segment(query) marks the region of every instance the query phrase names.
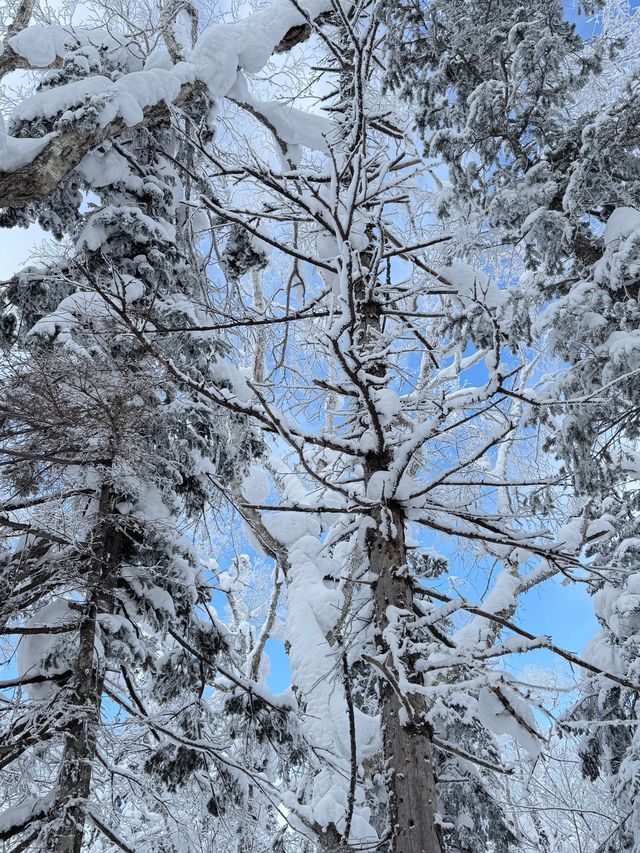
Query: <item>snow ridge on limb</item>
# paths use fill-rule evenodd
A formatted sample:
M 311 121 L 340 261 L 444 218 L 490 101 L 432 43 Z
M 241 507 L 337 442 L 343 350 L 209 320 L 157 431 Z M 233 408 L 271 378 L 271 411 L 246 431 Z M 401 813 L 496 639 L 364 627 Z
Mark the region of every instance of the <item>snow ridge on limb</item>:
M 130 96 L 140 109 L 120 116 L 107 107 L 98 126 L 89 131 L 71 126 L 52 133 L 46 141 L 5 137 L 0 149 L 0 196 L 4 207 L 19 207 L 29 202 L 45 200 L 89 151 L 109 140 L 115 139 L 128 129 L 156 126 L 167 119 L 169 103 L 181 106 L 193 101 L 205 87 L 212 97 L 225 97 L 235 83 L 239 68 L 253 74 L 262 68 L 272 54 L 288 49 L 310 35 L 311 28 L 306 19 L 313 21 L 326 13 L 331 5 L 323 0 L 312 0 L 301 14 L 288 0 L 279 1 L 237 23 L 211 26 L 200 35 L 186 62 L 175 64 L 166 75 L 165 85 L 141 92 L 134 78 L 126 75 L 117 82 L 123 96 Z M 21 59 L 15 67 L 39 68 L 46 59 L 46 68 L 55 65 L 74 40 L 79 43 L 87 40 L 86 34 L 70 35 L 60 27 L 23 29 L 8 39 L 10 54 Z M 59 110 L 64 112 L 66 105 L 60 101 Z M 58 97 L 64 97 L 64 91 L 58 91 Z M 8 55 L 6 48 L 0 59 Z
M 7 157 L 2 162 L 15 168 L 0 172 L 0 188 L 4 207 L 20 207 L 32 201 L 45 201 L 61 182 L 81 161 L 86 154 L 105 142 L 116 138 L 129 130 L 158 125 L 169 117 L 168 105 L 164 100 L 143 109 L 143 118 L 131 125 L 121 116 L 114 118 L 103 127 L 89 131 L 73 130 L 66 133 L 53 132 L 38 140 L 5 138 Z M 200 88 L 197 84 L 185 84 L 175 102 L 175 106 L 180 106 L 196 95 Z

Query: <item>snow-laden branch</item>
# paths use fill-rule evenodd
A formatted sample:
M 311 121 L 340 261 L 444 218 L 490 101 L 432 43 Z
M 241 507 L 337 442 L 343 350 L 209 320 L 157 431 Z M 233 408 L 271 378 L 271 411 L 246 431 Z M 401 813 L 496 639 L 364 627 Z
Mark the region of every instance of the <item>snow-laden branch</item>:
M 17 117 L 26 118 L 25 108 L 37 111 L 46 108 L 48 116 L 71 109 L 88 98 L 101 103 L 98 125 L 89 129 L 81 123 L 70 123 L 39 138 L 16 138 L 9 136 L 0 127 L 0 197 L 5 208 L 18 207 L 32 201 L 43 201 L 90 151 L 132 129 L 157 126 L 167 120 L 169 105 L 181 106 L 195 99 L 206 88 L 211 98 L 223 98 L 232 92 L 240 69 L 253 74 L 265 65 L 273 53 L 288 50 L 311 33 L 306 18 L 287 0 L 276 0 L 271 5 L 235 23 L 211 26 L 201 34 L 186 61 L 177 63 L 170 70 L 154 69 L 130 72 L 114 83 L 105 78 L 94 76 L 57 87 L 53 98 L 51 90 L 35 95 L 18 107 Z M 26 28 L 8 38 L 4 53 L 0 57 L 7 71 L 17 68 L 45 68 L 54 65 L 77 39 L 73 32 L 54 26 L 49 28 Z M 242 99 L 274 125 L 277 132 L 286 136 L 287 122 L 292 126 L 291 117 L 277 105 L 252 103 L 247 92 Z M 305 6 L 305 14 L 311 21 L 326 13 L 330 5 L 324 0 L 311 0 Z M 308 134 L 291 142 L 309 142 Z M 305 127 L 298 121 L 295 128 Z
M 527 650 L 531 648 L 544 648 L 572 664 L 616 683 L 636 693 L 640 692 L 640 685 L 615 673 L 608 671 L 561 647 L 554 643 L 550 637 L 537 635 L 522 628 L 513 622 L 467 601 L 463 598 L 454 598 L 430 588 L 418 586 L 415 592 L 452 605 L 454 610 L 462 610 L 491 621 L 502 627 L 511 631 L 527 640 L 532 646 L 527 645 L 520 650 Z M 505 653 L 510 653 L 518 649 L 511 648 Z
M 27 28 L 32 16 L 36 0 L 21 0 L 13 20 L 7 29 L 6 36 L 0 50 L 0 80 L 10 71 L 26 66 L 26 59 L 19 54 L 19 33 Z

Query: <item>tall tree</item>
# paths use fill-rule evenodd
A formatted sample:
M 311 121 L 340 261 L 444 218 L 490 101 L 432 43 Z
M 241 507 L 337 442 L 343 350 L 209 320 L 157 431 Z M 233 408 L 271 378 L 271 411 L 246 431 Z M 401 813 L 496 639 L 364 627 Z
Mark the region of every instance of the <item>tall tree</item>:
M 429 849 L 476 849 L 493 844 L 505 849 L 518 840 L 477 768 L 504 775 L 493 733 L 514 732 L 534 753 L 538 747 L 536 725 L 508 674 L 487 672 L 487 659 L 549 643 L 525 632 L 522 642 L 502 642 L 501 629 L 519 630 L 513 622 L 519 595 L 561 572 L 581 566 L 577 556 L 538 513 L 532 520 L 530 489 L 564 490 L 562 473 L 519 470 L 518 451 L 530 438 L 522 421 L 525 394 L 536 364 L 518 343 L 511 305 L 492 278 L 459 262 L 452 236 L 428 225 L 431 213 L 411 171 L 415 154 L 376 90 L 377 20 L 358 5 L 349 17 L 337 7 L 324 41 L 330 124 L 257 99 L 242 76 L 236 83 L 233 99 L 251 109 L 274 136 L 276 154 L 265 163 L 254 148 L 249 166 L 240 135 L 210 156 L 210 190 L 201 189 L 203 204 L 223 221 L 231 221 L 246 233 L 233 242 L 259 268 L 259 247 L 273 247 L 268 269 L 249 283 L 261 318 L 252 355 L 251 412 L 278 436 L 260 474 L 252 473 L 238 508 L 256 535 L 256 544 L 276 561 L 288 595 L 285 630 L 302 727 L 312 757 L 296 788 L 282 793 L 291 821 L 327 848 L 376 844 L 395 852 Z M 443 596 L 423 582 L 447 562 L 422 552 L 425 538 L 406 544 L 412 529 L 471 543 L 503 572 L 482 607 Z M 446 618 L 466 608 L 477 616 L 469 628 L 453 634 Z M 450 814 L 446 801 L 456 783 L 470 814 Z M 300 154 L 299 142 L 325 153 L 325 159 Z M 442 777 L 439 803 L 435 767 Z
M 71 246 L 59 261 L 20 273 L 3 287 L 4 381 L 0 401 L 2 417 L 3 499 L 0 528 L 19 542 L 3 556 L 5 634 L 18 637 L 18 676 L 2 684 L 19 690 L 3 710 L 2 759 L 11 774 L 14 761 L 45 779 L 40 797 L 25 802 L 25 793 L 35 785 L 28 775 L 8 799 L 17 805 L 3 817 L 2 839 L 18 837 L 20 847 L 80 853 L 87 816 L 105 835 L 118 834 L 91 791 L 109 769 L 105 758 L 117 745 L 104 728 L 110 714 L 104 698 L 127 711 L 147 742 L 146 764 L 165 785 L 216 758 L 203 747 L 192 750 L 184 741 L 198 741 L 211 715 L 201 697 L 220 652 L 229 651 L 229 640 L 209 608 L 210 596 L 193 538 L 207 502 L 215 501 L 211 475 L 224 484 L 260 452 L 260 441 L 241 414 L 201 408 L 144 349 L 121 319 L 125 307 L 144 328 L 162 332 L 205 315 L 211 294 L 195 241 L 189 191 L 164 151 L 177 158 L 184 152 L 167 110 L 150 133 L 144 126 L 85 156 L 79 169 L 62 179 L 51 198 L 17 212 L 17 222 L 36 219 Z M 118 95 L 117 82 L 131 74 L 145 92 L 164 80 L 161 70 L 143 70 L 126 34 L 112 31 L 65 34 L 65 54 L 59 68 L 44 75 L 37 91 L 15 113 L 8 130 L 16 136 L 54 136 L 69 122 L 92 134 Z M 226 347 L 218 335 L 194 337 L 178 333 L 160 337 L 159 349 L 195 383 L 225 384 L 220 365 Z M 212 106 L 203 92 L 179 118 L 198 122 Z M 94 80 L 107 92 L 93 97 Z
M 562 3 L 480 5 L 447 1 L 425 4 L 381 4 L 390 31 L 388 83 L 416 106 L 416 121 L 431 151 L 445 157 L 450 183 L 440 196 L 442 216 L 462 217 L 470 252 L 484 254 L 497 239 L 507 246 L 511 269 L 521 269 L 519 289 L 534 308 L 533 336 L 546 335 L 548 350 L 561 360 L 553 376 L 543 377 L 537 393 L 527 396 L 533 415 L 554 428 L 549 444 L 572 481 L 578 500 L 583 503 L 582 520 L 565 536 L 589 554 L 589 584 L 603 632 L 587 650 L 588 657 L 634 679 L 637 636 L 634 626 L 638 520 L 637 463 L 638 417 L 638 250 L 640 235 L 640 150 L 638 136 L 638 18 L 624 2 L 596 4 L 602 13 L 596 35 L 585 42 L 565 19 Z M 624 818 L 600 849 L 627 850 L 638 845 L 635 740 L 635 694 L 596 678 L 585 683 L 584 695 L 572 716 L 584 725 L 584 768 L 589 777 L 614 774 L 617 802 L 626 802 Z

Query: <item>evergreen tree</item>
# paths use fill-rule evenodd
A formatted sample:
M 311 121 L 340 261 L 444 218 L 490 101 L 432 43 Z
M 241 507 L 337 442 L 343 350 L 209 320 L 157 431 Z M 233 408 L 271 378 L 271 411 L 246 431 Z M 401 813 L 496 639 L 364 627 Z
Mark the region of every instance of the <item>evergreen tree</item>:
M 638 523 L 637 458 L 639 397 L 638 366 L 638 267 L 640 231 L 640 160 L 638 142 L 638 20 L 624 3 L 604 3 L 598 35 L 584 42 L 565 19 L 562 3 L 480 5 L 445 1 L 421 5 L 381 3 L 382 12 L 389 26 L 389 85 L 414 104 L 416 122 L 431 152 L 443 156 L 451 183 L 440 194 L 440 214 L 467 232 L 468 252 L 484 254 L 498 241 L 516 251 L 507 255 L 512 270 L 519 270 L 516 297 L 533 308 L 533 325 L 523 317 L 521 327 L 535 340 L 545 334 L 547 349 L 560 360 L 553 376 L 544 377 L 538 394 L 527 397 L 534 416 L 554 430 L 547 443 L 572 481 L 582 511 L 567 540 L 589 555 L 590 586 L 602 632 L 585 652 L 588 658 L 637 681 L 635 662 L 638 637 L 634 626 Z M 626 803 L 623 820 L 599 850 L 632 850 L 638 844 L 636 751 L 634 734 L 635 694 L 597 677 L 584 684 L 584 696 L 570 716 L 584 725 L 583 766 L 588 777 L 613 774 L 617 801 Z
M 3 712 L 3 764 L 14 774 L 13 763 L 21 760 L 24 776 L 9 797 L 2 836 L 39 850 L 80 851 L 86 814 L 100 830 L 110 826 L 138 846 L 127 817 L 131 796 L 117 794 L 114 811 L 104 805 L 108 763 L 124 750 L 109 721 L 113 706 L 123 708 L 146 748 L 119 760 L 135 774 L 134 792 L 154 779 L 169 792 L 191 772 L 205 769 L 212 788 L 227 784 L 227 770 L 208 749 L 212 716 L 202 697 L 220 656 L 229 656 L 231 642 L 209 606 L 210 594 L 197 547 L 197 527 L 216 492 L 214 482 L 227 483 L 260 452 L 260 441 L 242 415 L 201 407 L 195 394 L 186 392 L 141 345 L 141 330 L 156 330 L 162 355 L 195 383 L 214 383 L 223 389 L 225 345 L 217 334 L 194 336 L 167 331 L 203 317 L 212 294 L 189 215 L 189 193 L 172 162 L 186 154 L 167 114 L 166 124 L 122 135 L 117 142 L 87 156 L 48 200 L 20 210 L 12 221 L 37 220 L 70 246 L 61 262 L 26 270 L 4 286 L 4 381 L 0 402 L 3 436 L 3 512 L 0 525 L 20 541 L 3 555 L 3 617 L 6 633 L 18 636 L 18 677 L 3 685 L 19 691 Z M 95 34 L 66 54 L 61 69 L 46 73 L 38 90 L 8 128 L 17 137 L 49 134 L 70 121 L 92 130 L 100 114 L 86 84 L 94 73 L 115 83 L 139 67 L 124 38 Z M 199 122 L 211 107 L 204 94 L 180 119 Z M 35 775 L 46 778 L 45 790 L 31 803 Z M 79 92 L 74 104 L 67 93 Z

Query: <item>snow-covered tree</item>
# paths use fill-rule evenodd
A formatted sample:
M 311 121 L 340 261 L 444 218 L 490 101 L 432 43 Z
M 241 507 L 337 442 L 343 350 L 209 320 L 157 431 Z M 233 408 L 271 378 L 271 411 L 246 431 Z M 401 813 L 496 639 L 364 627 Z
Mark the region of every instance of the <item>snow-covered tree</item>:
M 86 815 L 102 834 L 125 838 L 129 848 L 139 846 L 134 829 L 142 814 L 166 824 L 172 813 L 148 801 L 142 812 L 135 798 L 154 778 L 169 791 L 188 774 L 206 768 L 209 787 L 229 783 L 214 746 L 217 729 L 203 696 L 220 654 L 229 658 L 232 643 L 215 618 L 198 548 L 198 525 L 221 483 L 227 483 L 260 452 L 260 440 L 241 413 L 202 407 L 141 344 L 137 328 L 156 331 L 163 356 L 195 382 L 225 387 L 224 341 L 214 333 L 194 337 L 170 330 L 198 321 L 215 295 L 208 282 L 188 188 L 172 162 L 187 155 L 166 108 L 152 131 L 141 126 L 90 152 L 58 185 L 50 198 L 9 212 L 7 220 L 21 223 L 36 220 L 66 243 L 59 260 L 22 271 L 3 287 L 2 494 L 1 528 L 18 542 L 3 554 L 3 634 L 17 638 L 17 676 L 1 684 L 16 691 L 3 709 L 3 764 L 14 781 L 2 821 L 2 839 L 18 838 L 21 848 L 80 851 Z M 44 75 L 36 92 L 16 109 L 7 129 L 16 139 L 56 137 L 60 133 L 98 134 L 109 114 L 127 110 L 126 126 L 140 109 L 134 97 L 164 96 L 167 73 L 151 65 L 146 71 L 128 36 L 110 31 L 53 31 L 64 51 L 59 66 Z M 211 104 L 203 91 L 174 121 L 206 123 Z M 26 31 L 20 44 L 36 53 L 53 32 Z M 133 754 L 126 758 L 131 732 L 119 737 L 121 724 L 142 738 Z M 120 764 L 132 791 L 122 793 L 117 783 Z M 131 74 L 132 91 L 117 86 Z
M 573 482 L 577 500 L 582 502 L 581 520 L 565 533 L 577 553 L 584 547 L 589 557 L 589 582 L 602 632 L 586 652 L 588 658 L 637 682 L 637 619 L 638 493 L 638 270 L 640 230 L 640 151 L 638 143 L 638 17 L 625 2 L 602 2 L 594 37 L 584 41 L 565 19 L 562 3 L 474 4 L 444 1 L 426 4 L 382 3 L 383 14 L 390 28 L 388 84 L 414 104 L 416 121 L 431 153 L 443 155 L 449 181 L 440 194 L 440 215 L 466 234 L 468 252 L 484 254 L 498 243 L 519 279 L 519 291 L 535 312 L 529 333 L 559 359 L 552 375 L 542 376 L 536 394 L 526 395 L 534 416 L 553 430 L 548 444 Z M 584 695 L 571 716 L 582 724 L 584 770 L 591 778 L 611 774 L 617 778 L 615 800 L 626 803 L 620 823 L 599 850 L 632 850 L 638 843 L 635 694 L 596 677 L 584 684 Z
M 500 659 L 544 647 L 589 670 L 607 692 L 635 690 L 635 672 L 600 656 L 585 661 L 517 624 L 520 596 L 559 575 L 580 576 L 586 565 L 582 548 L 618 525 L 596 513 L 597 489 L 585 501 L 569 427 L 585 396 L 610 388 L 630 441 L 632 381 L 613 354 L 613 322 L 631 323 L 632 299 L 614 298 L 613 266 L 633 267 L 634 183 L 608 208 L 613 160 L 633 171 L 633 139 L 619 136 L 617 108 L 631 127 L 634 88 L 595 86 L 632 58 L 606 40 L 584 47 L 554 4 L 473 6 L 442 0 L 424 6 L 279 0 L 241 19 L 200 27 L 193 6 L 109 10 L 105 28 L 28 24 L 32 6 L 25 2 L 8 28 L 0 70 L 38 69 L 36 91 L 16 102 L 0 141 L 0 180 L 6 228 L 38 222 L 63 243 L 58 258 L 22 271 L 3 286 L 2 525 L 10 543 L 1 565 L 9 585 L 4 626 L 19 672 L 5 681 L 3 752 L 10 809 L 0 820 L 0 839 L 17 839 L 18 849 L 283 850 L 375 849 L 389 853 L 526 849 L 528 825 L 513 818 L 513 753 L 504 753 L 502 736 L 517 742 L 525 766 L 544 746 L 526 689 Z M 607 166 L 571 152 L 599 123 L 578 101 L 594 85 L 606 109 Z M 212 521 L 235 546 L 229 506 L 243 520 L 244 544 L 218 571 L 205 558 L 202 536 Z M 283 639 L 291 668 L 291 691 L 275 698 L 266 686 L 268 640 Z M 385 80 L 419 102 L 418 125 L 438 160 L 431 175 L 405 109 L 384 93 Z M 612 307 L 602 323 L 590 322 L 578 282 L 605 291 Z M 569 365 L 540 390 L 545 336 Z M 471 600 L 455 591 L 455 567 L 465 562 L 485 591 Z M 274 570 L 267 597 L 256 610 L 249 593 L 267 564 Z M 209 569 L 227 603 L 226 626 L 213 602 Z M 567 330 L 584 327 L 578 355 L 570 357 Z M 621 482 L 603 455 L 598 482 Z M 593 357 L 598 337 L 607 336 L 608 358 Z M 597 441 L 590 432 L 580 447 L 591 452 Z M 545 440 L 566 465 L 540 450 Z M 584 181 L 602 188 L 588 201 Z
M 302 731 L 312 758 L 293 789 L 281 793 L 290 821 L 326 847 L 379 845 L 392 850 L 449 849 L 506 849 L 518 839 L 496 800 L 502 768 L 494 734 L 508 731 L 534 752 L 540 747 L 534 720 L 506 672 L 487 670 L 486 660 L 549 643 L 530 634 L 502 643 L 501 628 L 511 628 L 519 594 L 581 563 L 544 517 L 532 520 L 530 488 L 561 489 L 563 478 L 550 469 L 522 474 L 517 451 L 527 445 L 522 402 L 535 365 L 514 334 L 514 307 L 491 277 L 460 262 L 452 236 L 429 226 L 431 212 L 412 172 L 415 152 L 376 91 L 375 48 L 379 26 L 363 7 L 355 7 L 349 22 L 334 21 L 323 67 L 331 123 L 259 100 L 241 76 L 233 97 L 253 111 L 272 134 L 275 153 L 266 163 L 254 152 L 249 166 L 240 135 L 220 144 L 211 160 L 210 190 L 202 190 L 202 202 L 213 214 L 244 228 L 246 245 L 233 236 L 241 255 L 253 258 L 265 244 L 272 247 L 269 266 L 256 258 L 247 296 L 265 319 L 255 336 L 251 408 L 256 419 L 278 435 L 258 471 L 244 484 L 239 509 L 286 584 L 287 608 L 284 627 Z M 425 537 L 436 535 L 474 543 L 477 552 L 503 570 L 481 609 L 462 599 L 439 599 L 437 589 L 425 589 L 425 579 L 447 562 L 424 552 Z M 471 625 L 457 632 L 446 621 L 465 608 L 476 615 Z M 321 155 L 300 153 L 299 142 Z M 470 339 L 479 347 L 468 355 Z

